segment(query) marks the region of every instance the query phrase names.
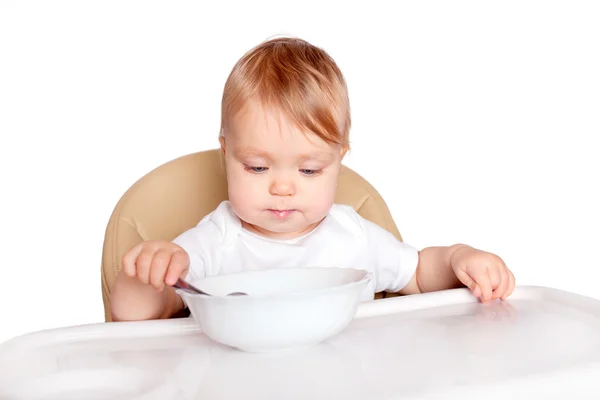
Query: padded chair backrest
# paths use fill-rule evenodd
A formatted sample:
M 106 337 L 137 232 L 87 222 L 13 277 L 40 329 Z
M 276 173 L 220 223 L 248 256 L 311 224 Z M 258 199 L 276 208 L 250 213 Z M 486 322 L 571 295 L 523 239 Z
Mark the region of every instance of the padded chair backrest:
M 165 163 L 144 176 L 130 187 L 117 203 L 106 228 L 101 267 L 102 293 L 106 322 L 111 321 L 110 312 L 110 291 L 121 266 L 122 257 L 132 247 L 145 240 L 171 240 L 184 231 L 193 227 L 206 215 L 215 209 L 219 203 L 228 198 L 226 177 L 220 149 L 216 149 L 190 154 Z M 387 230 L 401 240 L 401 236 L 384 201 L 375 189 L 363 178 L 347 167 L 343 167 L 339 180 L 335 203 L 351 205 L 360 215 Z

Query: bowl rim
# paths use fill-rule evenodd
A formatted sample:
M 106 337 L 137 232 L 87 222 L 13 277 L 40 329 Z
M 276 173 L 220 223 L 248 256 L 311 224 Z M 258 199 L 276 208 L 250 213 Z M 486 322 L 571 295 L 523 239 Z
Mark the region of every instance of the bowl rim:
M 369 283 L 373 278 L 373 273 L 367 270 L 355 268 L 351 268 L 331 266 L 325 266 L 321 267 L 301 267 L 279 268 L 274 268 L 262 270 L 256 270 L 237 272 L 229 274 L 216 275 L 189 281 L 194 285 L 204 280 L 229 275 L 249 275 L 263 273 L 266 271 L 285 270 L 331 269 L 357 271 L 362 272 L 363 276 L 359 279 L 351 282 L 324 288 L 318 288 L 299 291 L 271 294 L 240 296 L 215 295 L 193 294 L 180 289 L 175 289 L 175 292 L 181 296 L 189 299 L 198 298 L 204 299 L 209 301 L 227 299 L 233 301 L 240 301 L 244 299 L 262 299 L 285 298 L 300 296 L 308 294 L 318 294 L 327 291 L 336 291 L 356 286 L 361 286 Z

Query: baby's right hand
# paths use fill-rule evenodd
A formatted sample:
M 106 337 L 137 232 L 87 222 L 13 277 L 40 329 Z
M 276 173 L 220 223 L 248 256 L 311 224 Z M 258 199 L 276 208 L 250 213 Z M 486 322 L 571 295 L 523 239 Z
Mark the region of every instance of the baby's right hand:
M 124 273 L 131 277 L 135 277 L 143 283 L 152 285 L 156 290 L 160 292 L 164 290 L 165 285 L 172 286 L 176 282 L 179 277 L 184 278 L 189 269 L 190 261 L 187 252 L 177 245 L 171 242 L 158 240 L 156 241 L 146 241 L 139 244 L 126 253 L 122 261 L 122 268 Z

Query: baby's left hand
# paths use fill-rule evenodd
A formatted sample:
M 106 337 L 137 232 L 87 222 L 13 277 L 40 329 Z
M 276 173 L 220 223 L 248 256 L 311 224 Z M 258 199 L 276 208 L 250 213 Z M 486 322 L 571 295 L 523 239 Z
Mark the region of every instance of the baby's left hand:
M 501 258 L 494 254 L 486 252 L 467 246 L 462 246 L 453 251 L 450 260 L 451 266 L 458 279 L 469 288 L 476 297 L 480 298 L 482 302 L 499 299 L 505 300 L 513 291 L 515 287 L 515 277 L 505 264 Z

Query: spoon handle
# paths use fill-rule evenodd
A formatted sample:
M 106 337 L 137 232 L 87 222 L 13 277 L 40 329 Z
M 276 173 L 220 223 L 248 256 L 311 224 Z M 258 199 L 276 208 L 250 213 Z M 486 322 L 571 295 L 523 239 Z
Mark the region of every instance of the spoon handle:
M 194 294 L 199 294 L 208 295 L 208 294 L 179 278 L 175 284 L 173 286 L 177 288 L 188 292 Z

